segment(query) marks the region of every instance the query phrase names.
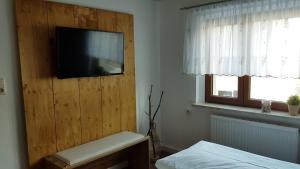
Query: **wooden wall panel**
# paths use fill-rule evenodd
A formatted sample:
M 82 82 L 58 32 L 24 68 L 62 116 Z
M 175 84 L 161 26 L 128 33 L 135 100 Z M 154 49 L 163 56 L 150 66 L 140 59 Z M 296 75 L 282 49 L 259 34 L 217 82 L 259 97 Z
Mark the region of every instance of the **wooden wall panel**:
M 133 20 L 133 16 L 129 14 L 123 14 L 121 13 L 117 14 L 117 27 L 116 31 L 119 32 L 124 32 L 125 44 L 124 43 L 125 51 L 125 75 L 134 75 L 135 73 L 135 67 L 129 66 L 133 64 L 134 64 L 134 45 L 133 43 L 134 39 L 134 35 L 133 28 L 134 30 Z
M 80 100 L 81 114 L 82 136 L 82 142 L 85 143 L 90 141 L 101 137 L 103 133 L 102 132 L 102 127 L 103 121 L 102 123 L 101 98 L 101 85 L 99 77 L 93 77 L 89 78 L 79 78 Z M 98 29 L 98 21 L 97 10 L 93 9 L 80 7 L 75 7 L 75 21 L 77 26 L 81 28 Z
M 101 78 L 102 101 L 103 124 L 103 136 L 105 136 L 120 132 L 121 130 L 121 116 L 120 103 L 120 99 L 119 84 L 120 82 L 118 77 L 112 77 L 109 76 Z
M 125 78 L 121 78 L 119 87 L 120 89 L 120 100 L 121 120 L 121 130 L 124 131 L 136 131 L 136 106 L 135 101 L 136 97 L 135 92 L 135 80 L 134 76 L 130 75 Z
M 117 13 L 115 12 L 103 10 L 98 10 L 98 29 L 104 31 L 116 31 L 117 29 Z
M 54 97 L 54 101 L 56 120 L 56 128 L 57 150 L 59 151 L 81 144 L 81 119 L 79 97 L 79 90 L 78 81 L 76 80 L 60 81 L 62 80 L 54 80 L 54 85 L 53 89 Z
M 73 146 L 79 145 L 120 131 L 128 130 L 135 131 L 136 127 L 135 100 L 134 50 L 133 41 L 133 16 L 128 14 L 64 4 L 39 0 L 16 0 L 16 11 L 18 31 L 20 59 L 26 123 L 29 163 L 31 168 L 37 169 L 41 168 L 41 159 L 46 156 Z M 79 78 L 66 79 L 60 80 L 55 77 L 55 26 L 75 27 L 111 31 L 123 32 L 125 36 L 125 71 L 124 75 L 109 76 L 101 77 Z
M 128 130 L 131 131 L 135 131 L 136 129 L 136 107 L 135 98 L 136 100 L 135 91 L 135 77 L 134 79 L 135 72 L 135 68 L 129 65 L 134 65 L 134 48 L 133 43 L 134 39 L 133 32 L 133 16 L 128 14 L 118 14 L 117 17 L 117 31 L 120 32 L 124 32 L 125 42 L 125 49 L 124 53 L 125 57 L 125 75 L 120 78 L 120 99 L 121 119 L 121 130 L 124 131 Z
M 41 167 L 40 164 L 41 158 L 52 153 L 56 152 L 56 145 L 55 120 L 52 89 L 52 65 L 50 52 L 50 48 L 48 44 L 48 29 L 46 4 L 41 1 L 36 1 L 32 2 L 27 0 L 18 0 L 16 4 L 17 20 L 17 25 L 18 31 L 20 60 L 22 72 L 23 92 L 26 123 L 28 150 L 31 153 L 29 157 L 29 163 L 32 167 L 37 169 Z
M 116 76 L 111 76 L 101 77 L 102 102 L 102 106 L 103 128 L 103 135 L 105 136 L 116 133 L 121 131 L 121 125 L 120 96 L 120 90 L 119 88 L 120 78 L 117 74 Z M 117 13 L 109 11 L 102 10 L 98 10 L 98 29 L 105 31 L 113 31 L 111 32 L 117 31 Z
M 101 104 L 102 106 L 101 99 L 101 94 L 102 94 L 101 90 L 100 79 L 96 78 L 97 80 L 90 78 L 83 78 L 85 79 L 80 79 L 79 83 L 80 87 L 80 100 L 81 114 L 82 136 L 82 142 L 85 143 L 102 137 L 103 133 L 102 127 L 103 123 L 102 118 Z
M 54 102 L 56 121 L 56 125 L 57 147 L 58 151 L 81 144 L 81 116 L 79 96 L 79 86 L 78 79 L 67 79 L 61 80 L 53 77 L 53 84 Z M 58 26 L 72 27 L 76 27 L 75 21 L 74 14 L 75 7 L 70 5 L 65 5 L 57 3 L 48 3 L 48 14 L 49 30 L 51 37 L 50 37 L 55 43 L 55 27 Z
M 75 6 L 75 9 L 74 13 L 76 25 L 81 28 L 96 29 L 98 28 L 98 20 L 97 11 L 98 10 L 84 7 L 81 7 Z

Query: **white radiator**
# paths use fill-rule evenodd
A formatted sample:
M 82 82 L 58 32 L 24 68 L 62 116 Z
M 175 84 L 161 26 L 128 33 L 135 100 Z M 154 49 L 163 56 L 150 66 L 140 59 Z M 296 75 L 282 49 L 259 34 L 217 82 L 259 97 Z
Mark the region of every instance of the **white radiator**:
M 298 128 L 294 128 L 264 123 L 250 121 L 232 118 L 214 115 L 211 115 L 211 128 L 210 132 L 211 136 L 211 141 L 220 144 L 242 150 L 261 155 L 281 160 L 297 163 L 298 159 L 299 130 Z

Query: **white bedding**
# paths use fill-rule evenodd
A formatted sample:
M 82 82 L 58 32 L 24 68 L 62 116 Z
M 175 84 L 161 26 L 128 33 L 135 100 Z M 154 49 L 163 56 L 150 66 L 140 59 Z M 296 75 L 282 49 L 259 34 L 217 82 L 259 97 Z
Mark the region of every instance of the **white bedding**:
M 156 163 L 156 167 L 159 169 L 300 169 L 300 165 L 282 161 L 273 159 L 239 150 L 216 144 L 204 141 L 202 141 L 189 148 L 180 152 L 159 160 Z

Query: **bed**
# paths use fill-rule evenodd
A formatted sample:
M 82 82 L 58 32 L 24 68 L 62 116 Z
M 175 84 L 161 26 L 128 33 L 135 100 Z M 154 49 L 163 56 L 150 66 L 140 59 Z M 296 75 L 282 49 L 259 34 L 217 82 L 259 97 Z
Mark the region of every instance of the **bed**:
M 157 161 L 155 166 L 159 169 L 300 169 L 300 165 L 292 163 L 282 161 L 250 153 L 243 151 L 220 145 L 204 141 L 202 141 L 187 149 Z

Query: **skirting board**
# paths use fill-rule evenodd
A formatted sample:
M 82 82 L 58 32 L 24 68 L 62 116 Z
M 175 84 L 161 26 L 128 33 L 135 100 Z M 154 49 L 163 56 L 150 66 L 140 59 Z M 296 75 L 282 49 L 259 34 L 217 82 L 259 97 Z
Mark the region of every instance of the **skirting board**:
M 128 161 L 124 161 L 124 162 L 118 164 L 114 166 L 107 168 L 110 169 L 122 169 L 128 167 Z
M 161 142 L 160 149 L 160 150 L 173 154 L 183 150 L 183 148 L 179 148 L 172 146 L 162 143 Z

